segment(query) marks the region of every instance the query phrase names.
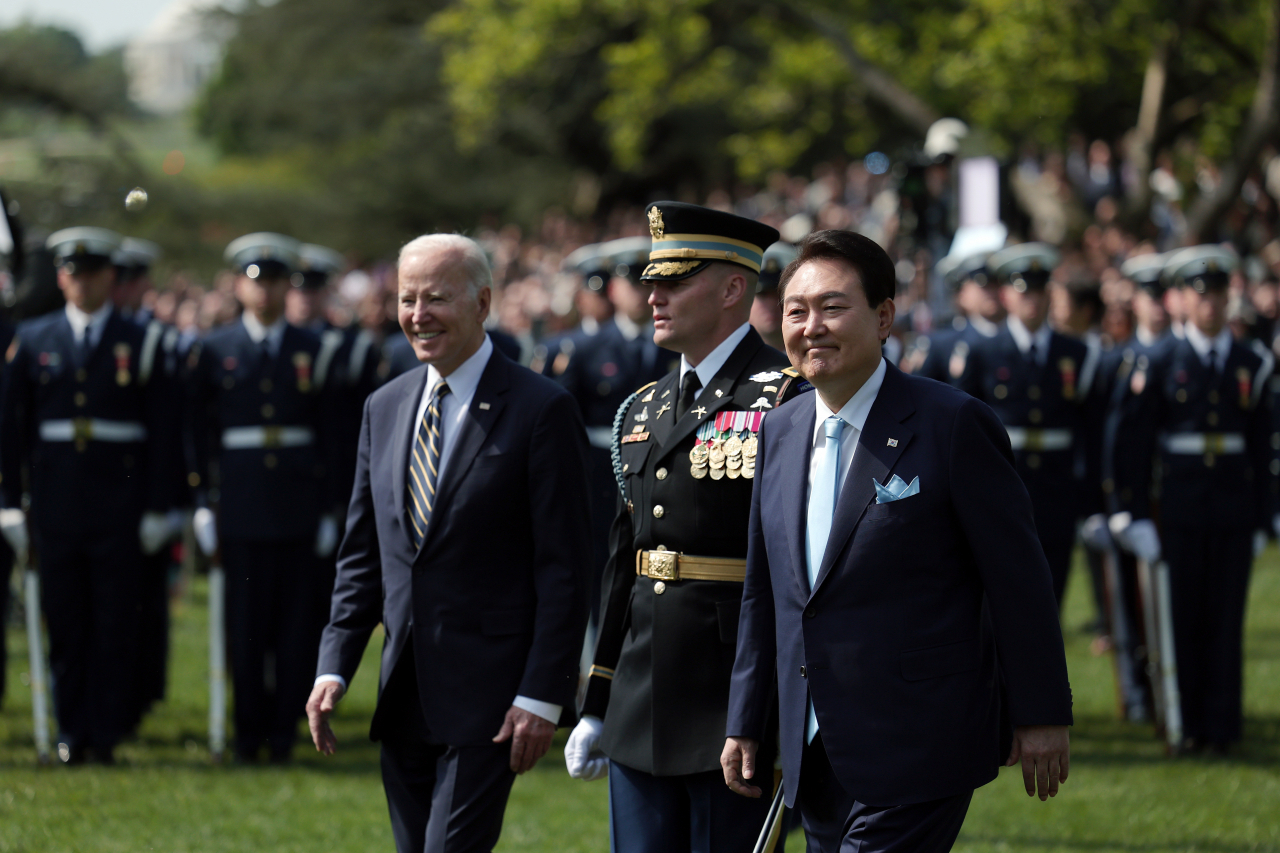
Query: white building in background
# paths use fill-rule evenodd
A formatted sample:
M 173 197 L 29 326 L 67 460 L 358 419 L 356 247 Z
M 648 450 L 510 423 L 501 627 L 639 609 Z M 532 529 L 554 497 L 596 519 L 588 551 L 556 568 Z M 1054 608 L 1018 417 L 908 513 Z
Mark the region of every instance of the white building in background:
M 221 5 L 215 0 L 172 0 L 142 33 L 127 44 L 124 59 L 129 79 L 130 97 L 141 107 L 154 113 L 169 114 L 180 112 L 191 104 L 200 90 L 217 68 L 228 32 L 206 13 Z

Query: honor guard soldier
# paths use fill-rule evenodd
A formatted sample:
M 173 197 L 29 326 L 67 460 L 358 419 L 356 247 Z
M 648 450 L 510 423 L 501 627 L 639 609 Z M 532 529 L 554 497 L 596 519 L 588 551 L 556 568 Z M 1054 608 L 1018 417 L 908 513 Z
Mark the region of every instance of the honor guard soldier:
M 173 561 L 170 547 L 182 531 L 181 509 L 190 505 L 185 467 L 177 456 L 164 478 L 170 487 L 167 515 L 169 526 L 165 541 L 155 552 L 143 555 L 141 581 L 141 609 L 138 622 L 137 674 L 134 682 L 136 704 L 127 729 L 135 730 L 151 706 L 165 697 L 169 641 L 169 574 Z M 177 330 L 158 321 L 144 303 L 144 297 L 151 288 L 150 269 L 161 254 L 160 246 L 150 241 L 125 236 L 113 257 L 117 277 L 110 296 L 116 312 L 145 330 L 146 351 L 153 362 L 147 365 L 151 384 L 164 384 L 166 397 L 176 402 L 184 398 L 177 374 Z M 180 430 L 181 417 L 174 421 Z
M 976 345 L 997 335 L 1005 313 L 1000 301 L 998 281 L 987 269 L 988 251 L 956 257 L 949 256 L 937 262 L 937 270 L 955 293 L 955 302 L 959 311 L 949 327 L 917 338 L 911 352 L 902 365 L 904 371 L 951 384 L 959 383 L 970 350 Z
M 244 310 L 241 320 L 214 330 L 190 354 L 196 418 L 194 482 L 200 507 L 193 521 L 204 550 L 211 555 L 219 543 L 227 580 L 227 630 L 234 690 L 235 749 L 238 760 L 254 762 L 265 740 L 272 761 L 288 761 L 311 684 L 333 570 L 325 570 L 338 540 L 337 514 L 348 498 L 335 492 L 337 458 L 330 401 L 325 393 L 327 374 L 341 341 L 337 336 L 323 341 L 312 332 L 286 323 L 283 312 L 292 274 L 299 270 L 299 243 L 279 234 L 257 233 L 238 238 L 227 247 L 226 258 L 238 275 L 234 288 Z M 270 659 L 275 673 L 265 671 Z
M 1100 350 L 1051 330 L 1047 322 L 1049 302 L 1045 287 L 1060 255 L 1050 246 L 1039 243 L 1013 245 L 993 254 L 987 261 L 991 272 L 1001 284 L 1001 298 L 1009 315 L 998 334 L 973 346 L 960 364 L 951 364 L 948 371 L 960 377 L 959 386 L 993 408 L 1008 432 L 1016 465 L 1032 501 L 1037 531 L 1050 566 L 1057 600 L 1062 601 L 1076 536 L 1077 519 L 1085 515 L 1090 483 L 1097 483 L 1099 412 L 1093 385 L 1100 358 Z
M 750 801 L 729 791 L 719 770 L 747 547 L 747 528 L 759 424 L 770 410 L 808 385 L 797 378 L 783 354 L 767 346 L 748 323 L 764 249 L 779 237 L 773 228 L 745 218 L 678 202 L 657 202 L 647 208 L 653 243 L 642 279 L 654 287 L 650 297 L 657 344 L 683 355 L 678 369 L 636 391 L 618 411 L 614 424 L 613 462 L 621 491 L 604 581 L 601 626 L 580 723 L 565 748 L 570 774 L 583 779 L 609 775 L 611 842 L 613 851 L 750 851 L 766 815 L 769 797 Z M 760 763 L 772 767 L 772 743 Z
M 1179 250 L 1168 255 L 1163 278 L 1180 291 L 1186 314 L 1183 336 L 1152 354 L 1146 370 L 1135 367 L 1128 384 L 1139 403 L 1118 429 L 1132 436 L 1132 465 L 1116 466 L 1118 495 L 1132 498 L 1110 523 L 1124 546 L 1150 561 L 1163 554 L 1169 568 L 1174 642 L 1186 750 L 1223 753 L 1241 736 L 1242 636 L 1250 569 L 1256 551 L 1275 524 L 1277 470 L 1274 466 L 1267 383 L 1275 363 L 1269 349 L 1237 343 L 1225 323 L 1228 280 L 1236 258 L 1220 246 L 1206 245 Z M 1160 482 L 1158 534 L 1151 486 Z
M 66 764 L 82 763 L 90 756 L 105 764 L 114 761 L 113 749 L 128 726 L 135 701 L 134 682 L 142 556 L 157 551 L 168 534 L 169 482 L 178 450 L 177 404 L 166 398 L 164 382 L 154 381 L 159 339 L 119 315 L 109 300 L 116 273 L 111 260 L 122 239 L 107 229 L 79 227 L 53 233 L 47 244 L 55 259 L 59 285 L 67 301 L 66 309 L 23 323 L 7 351 L 8 375 L 0 404 L 4 424 L 0 437 L 0 488 L 5 508 L 0 514 L 0 528 L 16 552 L 26 552 L 28 543 L 22 515 L 24 485 L 29 492 L 31 543 L 38 552 L 42 578 L 42 604 L 49 633 L 54 702 L 60 730 L 58 756 Z
M 10 210 L 4 194 L 0 190 L 0 296 L 9 297 L 14 291 L 15 283 L 21 276 L 23 261 L 21 228 L 16 217 Z M 9 611 L 10 587 L 15 555 L 6 538 L 0 535 L 0 622 L 6 622 Z M 5 312 L 0 315 L 0 348 L 7 352 L 17 330 Z M 0 705 L 5 694 L 7 655 L 6 631 L 0 625 Z M 0 387 L 2 387 L 7 370 L 7 362 L 0 369 Z M 3 424 L 4 412 L 0 409 L 0 424 Z M 3 429 L 0 425 L 0 435 Z
M 614 308 L 608 297 L 608 284 L 612 273 L 608 268 L 609 257 L 598 243 L 580 246 L 563 259 L 562 272 L 580 277 L 581 286 L 576 293 L 574 300 L 581 322 L 574 329 L 546 337 L 535 346 L 529 368 L 545 376 L 556 378 L 565 372 L 577 348 L 593 339 L 613 314 Z

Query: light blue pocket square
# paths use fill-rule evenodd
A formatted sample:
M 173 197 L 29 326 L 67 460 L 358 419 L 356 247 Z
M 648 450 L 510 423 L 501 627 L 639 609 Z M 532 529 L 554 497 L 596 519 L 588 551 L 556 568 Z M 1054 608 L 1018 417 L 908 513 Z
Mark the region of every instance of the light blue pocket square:
M 873 479 L 876 490 L 877 504 L 884 504 L 919 494 L 920 488 L 919 477 L 914 478 L 909 485 L 900 476 L 894 475 L 886 485 L 882 485 Z

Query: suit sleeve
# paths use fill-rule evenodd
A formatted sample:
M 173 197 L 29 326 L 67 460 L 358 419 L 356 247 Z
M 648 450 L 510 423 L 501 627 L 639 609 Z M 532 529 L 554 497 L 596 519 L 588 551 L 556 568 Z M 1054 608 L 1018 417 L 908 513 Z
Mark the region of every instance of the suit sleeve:
M 619 495 L 618 510 L 610 530 L 609 555 L 603 574 L 598 637 L 582 712 L 603 719 L 608 705 L 611 685 L 630 621 L 630 602 L 636 576 L 634 565 L 634 531 L 625 496 Z
M 1036 533 L 1029 496 L 1016 471 L 1007 434 L 990 408 L 972 399 L 960 406 L 953 427 L 950 454 L 951 501 L 971 550 L 984 587 L 994 629 L 999 661 L 1008 690 L 1010 719 L 1014 725 L 1071 725 L 1071 698 L 1062 637 L 1049 568 Z
M 748 535 L 747 561 L 734 666 L 731 678 L 726 737 L 743 737 L 762 740 L 767 736 L 765 729 L 776 679 L 776 616 L 767 550 L 763 532 L 762 496 L 765 490 L 758 479 L 753 485 Z M 764 428 L 768 421 L 766 417 L 761 427 L 757 463 L 758 469 L 763 470 L 765 449 Z
M 531 514 L 535 533 L 533 565 L 536 608 L 533 639 L 518 695 L 563 706 L 571 720 L 577 685 L 581 647 L 587 619 L 588 571 L 590 563 L 589 510 L 585 431 L 575 401 L 567 394 L 552 394 L 538 416 L 530 441 L 528 481 Z
M 330 619 L 322 634 L 316 674 L 339 674 L 350 684 L 372 632 L 382 619 L 382 589 L 381 562 L 370 479 L 370 403 L 366 401 L 359 440 L 355 483 L 348 508 L 345 533 L 337 554 L 336 575 L 330 610 Z

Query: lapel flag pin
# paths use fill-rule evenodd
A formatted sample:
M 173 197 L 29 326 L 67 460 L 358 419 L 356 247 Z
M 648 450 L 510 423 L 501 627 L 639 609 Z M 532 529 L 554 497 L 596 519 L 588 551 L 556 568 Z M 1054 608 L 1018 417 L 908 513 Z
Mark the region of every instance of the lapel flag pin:
M 898 440 L 894 438 L 889 438 L 886 444 L 890 447 L 898 447 Z
M 486 402 L 479 402 L 479 410 L 490 410 L 490 403 Z

